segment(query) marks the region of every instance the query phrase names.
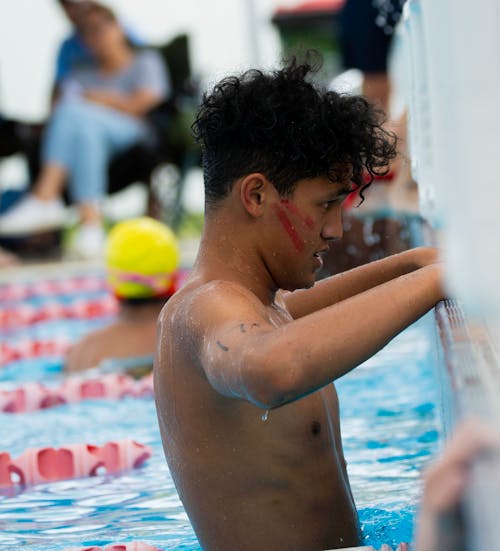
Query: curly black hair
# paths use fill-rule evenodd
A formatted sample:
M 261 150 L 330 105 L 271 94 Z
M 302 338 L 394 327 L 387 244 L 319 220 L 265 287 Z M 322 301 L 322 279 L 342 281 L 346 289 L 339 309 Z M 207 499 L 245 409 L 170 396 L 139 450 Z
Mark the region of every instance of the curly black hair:
M 239 76 L 230 76 L 217 83 L 211 93 L 204 96 L 192 128 L 194 134 L 202 149 L 205 184 L 205 198 L 207 206 L 213 205 L 228 194 L 235 180 L 253 172 L 263 173 L 283 197 L 292 192 L 299 179 L 327 176 L 333 181 L 343 181 L 347 170 L 352 169 L 352 181 L 362 192 L 373 180 L 374 176 L 382 176 L 388 172 L 388 162 L 396 156 L 396 136 L 383 128 L 384 114 L 361 96 L 344 95 L 321 88 L 309 79 L 316 69 L 309 60 L 299 63 L 295 57 L 282 69 L 267 73 L 257 70 L 250 70 Z

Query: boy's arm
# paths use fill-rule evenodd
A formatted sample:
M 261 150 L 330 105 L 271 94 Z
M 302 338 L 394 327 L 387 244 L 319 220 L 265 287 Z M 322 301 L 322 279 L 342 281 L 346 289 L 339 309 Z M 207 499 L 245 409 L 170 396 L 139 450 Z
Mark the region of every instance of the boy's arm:
M 297 291 L 283 294 L 283 299 L 294 320 L 363 292 L 367 290 L 437 261 L 437 249 L 430 247 L 419 247 L 387 257 L 330 277 L 320 281 L 310 289 Z
M 415 321 L 443 297 L 440 266 L 435 264 L 417 270 L 309 315 L 276 327 L 260 313 L 258 306 L 248 300 L 242 300 L 242 292 L 212 290 L 203 294 L 192 311 L 192 318 L 200 323 L 198 334 L 203 343 L 198 346 L 200 362 L 211 385 L 223 395 L 246 400 L 265 409 L 277 407 L 302 397 L 322 387 L 351 370 L 378 351 L 402 330 Z

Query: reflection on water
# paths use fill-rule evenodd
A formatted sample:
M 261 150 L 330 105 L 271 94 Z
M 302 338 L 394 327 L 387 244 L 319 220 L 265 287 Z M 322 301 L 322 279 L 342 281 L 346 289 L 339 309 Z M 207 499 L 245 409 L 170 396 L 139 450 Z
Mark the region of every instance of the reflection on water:
M 69 405 L 29 414 L 13 415 L 0 414 L 0 449 L 8 451 L 15 457 L 27 447 L 82 442 L 101 444 L 105 441 L 131 437 L 153 448 L 153 456 L 142 468 L 117 477 L 102 476 L 35 486 L 9 496 L 7 492 L 0 494 L 0 549 L 56 550 L 78 545 L 103 545 L 116 541 L 144 540 L 167 550 L 199 550 L 196 538 L 179 500 L 164 460 L 153 400 L 129 398 L 118 402 L 95 401 Z M 421 468 L 435 450 L 437 440 L 433 380 L 429 357 L 430 341 L 428 320 L 409 328 L 379 354 L 337 383 L 341 404 L 344 444 L 353 490 L 363 526 L 366 544 L 378 547 L 385 542 L 392 544 L 411 538 L 412 522 L 418 496 L 418 477 Z M 20 380 L 25 376 L 11 367 L 3 379 Z

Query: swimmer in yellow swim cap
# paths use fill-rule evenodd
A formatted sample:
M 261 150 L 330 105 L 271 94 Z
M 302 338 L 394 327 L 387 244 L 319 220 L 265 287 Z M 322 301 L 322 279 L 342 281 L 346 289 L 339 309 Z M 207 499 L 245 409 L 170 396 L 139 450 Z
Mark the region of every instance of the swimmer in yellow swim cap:
M 68 371 L 77 371 L 97 366 L 107 359 L 144 358 L 152 358 L 156 344 L 156 324 L 158 315 L 166 301 L 176 291 L 178 283 L 179 248 L 175 235 L 168 226 L 150 217 L 140 217 L 120 222 L 114 226 L 108 235 L 105 252 L 106 273 L 107 281 L 113 293 L 120 300 L 120 309 L 118 318 L 113 324 L 90 333 L 72 347 L 68 353 L 65 366 Z
M 179 248 L 174 234 L 166 225 L 152 218 L 146 217 L 141 217 L 121 222 L 112 229 L 108 237 L 105 252 L 107 280 L 116 296 L 121 299 L 141 299 L 155 297 L 169 297 L 175 290 L 176 273 L 179 262 Z

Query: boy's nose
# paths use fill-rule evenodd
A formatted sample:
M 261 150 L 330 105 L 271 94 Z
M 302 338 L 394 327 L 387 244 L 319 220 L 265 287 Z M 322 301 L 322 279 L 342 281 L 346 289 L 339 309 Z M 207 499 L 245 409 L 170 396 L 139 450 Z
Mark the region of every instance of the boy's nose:
M 324 240 L 331 241 L 342 239 L 343 233 L 342 213 L 342 209 L 339 205 L 339 207 L 333 210 L 327 217 L 323 226 L 322 230 L 321 235 Z

